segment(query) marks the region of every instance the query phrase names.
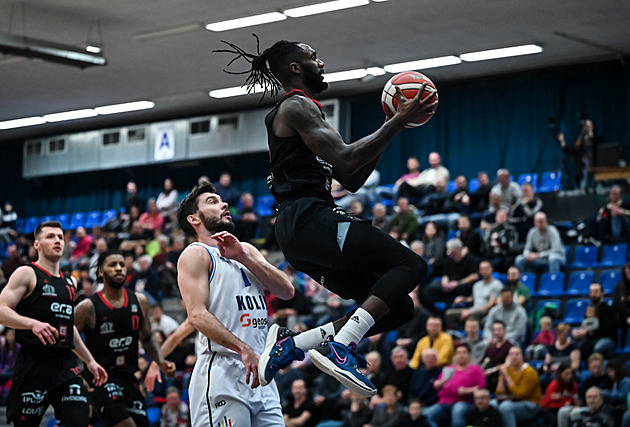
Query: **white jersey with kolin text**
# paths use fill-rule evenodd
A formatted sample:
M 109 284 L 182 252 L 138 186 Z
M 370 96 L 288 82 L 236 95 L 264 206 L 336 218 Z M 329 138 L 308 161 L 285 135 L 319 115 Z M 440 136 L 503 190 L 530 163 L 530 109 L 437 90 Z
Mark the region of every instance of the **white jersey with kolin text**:
M 221 256 L 219 249 L 199 242 L 190 244 L 204 247 L 212 258 L 212 266 L 210 270 L 208 283 L 209 291 L 208 311 L 216 317 L 230 332 L 252 348 L 256 354 L 261 354 L 264 350 L 268 327 L 268 313 L 262 284 L 245 266 L 236 261 Z M 204 353 L 216 352 L 220 354 L 241 357 L 237 353 L 222 346 L 201 334 L 199 336 Z

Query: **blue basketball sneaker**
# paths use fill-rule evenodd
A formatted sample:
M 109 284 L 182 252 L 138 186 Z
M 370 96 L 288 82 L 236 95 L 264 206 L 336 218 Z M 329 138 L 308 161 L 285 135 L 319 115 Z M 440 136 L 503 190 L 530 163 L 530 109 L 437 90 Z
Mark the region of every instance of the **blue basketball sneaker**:
M 328 341 L 320 344 L 318 348 L 308 351 L 311 360 L 321 371 L 335 378 L 350 390 L 355 392 L 360 395 L 367 397 L 373 396 L 377 391 L 375 387 L 371 382 L 359 369 L 359 367 L 366 367 L 367 363 L 365 359 L 355 351 L 356 346 L 353 342 L 347 347 L 335 341 Z
M 273 379 L 277 372 L 296 360 L 303 360 L 305 356 L 304 352 L 295 346 L 292 336 L 299 334 L 285 327 L 280 327 L 274 323 L 269 329 L 265 344 L 265 348 L 259 360 L 258 369 L 258 373 L 260 384 L 264 386 L 268 385 Z

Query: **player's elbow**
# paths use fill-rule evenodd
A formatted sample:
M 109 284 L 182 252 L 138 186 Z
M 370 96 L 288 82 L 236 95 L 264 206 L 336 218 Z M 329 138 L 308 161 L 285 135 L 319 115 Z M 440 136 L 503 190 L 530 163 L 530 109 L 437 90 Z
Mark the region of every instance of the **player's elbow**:
M 200 310 L 193 310 L 189 312 L 188 316 L 188 320 L 190 324 L 193 328 L 198 330 L 203 321 L 203 312 Z
M 282 295 L 277 296 L 285 300 L 289 300 L 293 298 L 295 295 L 295 288 L 289 282 L 289 285 L 284 287 L 283 290 Z

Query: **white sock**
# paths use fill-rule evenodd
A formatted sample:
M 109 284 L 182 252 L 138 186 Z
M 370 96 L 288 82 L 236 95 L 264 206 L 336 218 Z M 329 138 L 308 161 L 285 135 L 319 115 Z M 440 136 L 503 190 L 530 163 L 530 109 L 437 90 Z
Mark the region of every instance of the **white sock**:
M 293 337 L 295 346 L 305 352 L 316 347 L 320 343 L 328 339 L 329 336 L 335 337 L 335 332 L 332 321 L 322 326 L 316 327 Z
M 375 323 L 375 321 L 369 312 L 368 312 L 362 308 L 358 308 L 355 312 L 341 329 L 335 337 L 335 341 L 347 346 L 352 342 L 358 343 L 368 331 Z

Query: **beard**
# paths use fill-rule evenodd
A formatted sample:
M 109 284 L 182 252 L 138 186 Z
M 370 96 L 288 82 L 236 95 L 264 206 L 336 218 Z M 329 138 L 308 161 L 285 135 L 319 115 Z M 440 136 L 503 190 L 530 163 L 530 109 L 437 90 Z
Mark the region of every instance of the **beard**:
M 103 282 L 107 284 L 110 287 L 114 289 L 118 289 L 122 288 L 125 284 L 125 278 L 119 281 L 114 277 L 105 275 L 103 277 Z
M 309 89 L 314 93 L 320 93 L 327 89 L 329 85 L 328 83 L 322 80 L 322 76 L 320 74 L 305 70 L 304 76 L 305 78 L 305 83 Z
M 223 231 L 232 232 L 235 226 L 231 219 L 227 222 L 222 220 L 222 217 L 214 218 L 209 218 L 204 216 L 203 213 L 199 212 L 199 216 L 206 229 L 210 232 L 215 233 L 221 232 Z

